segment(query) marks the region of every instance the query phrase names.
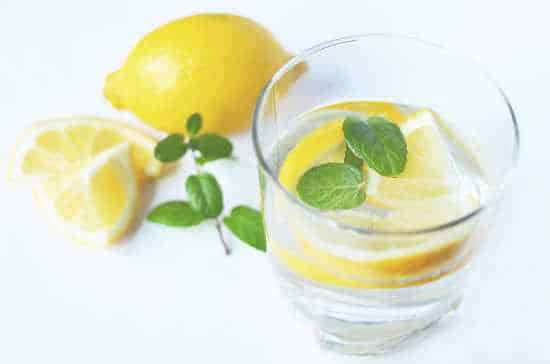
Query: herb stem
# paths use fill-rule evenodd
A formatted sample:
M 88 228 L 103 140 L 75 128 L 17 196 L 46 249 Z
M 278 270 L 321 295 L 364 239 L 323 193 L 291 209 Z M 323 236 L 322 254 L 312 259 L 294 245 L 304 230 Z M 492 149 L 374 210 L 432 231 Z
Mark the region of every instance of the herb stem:
M 219 238 L 224 250 L 226 256 L 231 254 L 231 250 L 229 245 L 226 240 L 223 233 L 223 229 L 222 225 L 221 220 L 219 217 L 215 217 L 215 226 L 218 233 Z M 191 151 L 194 167 L 194 168 L 197 174 L 201 174 L 202 170 L 199 163 L 198 163 L 195 151 Z
M 231 250 L 227 242 L 224 237 L 223 231 L 220 219 L 216 217 L 215 221 L 215 225 L 218 232 L 219 237 L 224 249 L 224 251 L 226 255 L 230 255 L 231 254 Z

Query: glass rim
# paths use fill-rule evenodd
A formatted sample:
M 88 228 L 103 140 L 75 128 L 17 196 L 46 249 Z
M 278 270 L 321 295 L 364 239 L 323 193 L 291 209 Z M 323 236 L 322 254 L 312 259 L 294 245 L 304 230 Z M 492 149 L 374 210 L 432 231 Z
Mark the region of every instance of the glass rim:
M 496 90 L 502 98 L 511 118 L 514 136 L 513 156 L 509 164 L 501 175 L 498 183 L 491 187 L 491 191 L 501 191 L 509 178 L 518 161 L 520 146 L 520 132 L 515 112 L 507 96 L 496 80 L 474 59 L 453 51 L 442 45 L 413 36 L 389 33 L 366 33 L 338 38 L 319 43 L 301 52 L 293 57 L 277 70 L 267 83 L 258 96 L 253 114 L 252 133 L 253 148 L 260 167 L 290 202 L 301 208 L 314 218 L 322 222 L 343 230 L 353 232 L 360 235 L 407 235 L 431 233 L 448 229 L 469 221 L 497 202 L 500 196 L 493 196 L 480 204 L 477 208 L 457 218 L 447 222 L 420 229 L 410 230 L 387 230 L 369 229 L 338 221 L 322 214 L 317 210 L 305 204 L 281 185 L 278 178 L 268 164 L 261 149 L 258 134 L 260 115 L 267 100 L 267 96 L 275 84 L 296 65 L 307 60 L 311 56 L 319 53 L 326 49 L 373 38 L 382 38 L 414 42 L 446 52 L 450 55 L 458 56 L 463 61 L 474 65 L 484 77 Z

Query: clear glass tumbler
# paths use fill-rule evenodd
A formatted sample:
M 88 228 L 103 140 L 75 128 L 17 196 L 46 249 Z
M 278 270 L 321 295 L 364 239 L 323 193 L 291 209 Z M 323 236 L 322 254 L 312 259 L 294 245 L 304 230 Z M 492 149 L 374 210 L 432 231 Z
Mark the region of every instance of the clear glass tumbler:
M 279 277 L 283 291 L 292 305 L 312 323 L 322 345 L 333 350 L 353 354 L 372 354 L 388 351 L 457 310 L 462 298 L 465 278 L 479 248 L 488 241 L 487 232 L 508 176 L 518 157 L 519 133 L 513 110 L 504 93 L 476 63 L 454 54 L 443 47 L 418 39 L 404 36 L 374 34 L 348 37 L 318 44 L 292 59 L 275 74 L 259 97 L 254 115 L 253 141 L 259 164 L 262 207 L 268 243 L 268 253 Z M 320 125 L 299 117 L 319 107 L 354 100 L 371 100 L 426 107 L 436 111 L 474 155 L 479 164 L 484 185 L 479 205 L 465 215 L 440 225 L 409 231 L 377 231 L 343 223 L 305 205 L 280 184 L 278 174 L 287 154 L 298 139 L 294 135 L 302 136 Z M 403 261 L 388 262 L 381 268 L 361 260 L 370 254 L 398 256 L 399 252 L 457 238 L 457 242 L 435 258 L 424 255 L 403 265 Z

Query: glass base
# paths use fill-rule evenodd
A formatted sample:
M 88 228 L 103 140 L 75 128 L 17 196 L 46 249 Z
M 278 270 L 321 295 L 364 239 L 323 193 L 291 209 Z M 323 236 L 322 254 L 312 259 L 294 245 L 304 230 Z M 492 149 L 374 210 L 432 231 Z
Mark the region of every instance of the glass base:
M 460 298 L 456 303 L 450 306 L 448 311 L 440 315 L 425 317 L 415 320 L 411 320 L 403 322 L 370 323 L 366 322 L 362 323 L 355 322 L 351 323 L 346 323 L 348 333 L 343 332 L 337 333 L 333 333 L 316 328 L 315 333 L 322 348 L 328 350 L 350 355 L 377 355 L 400 350 L 405 346 L 413 343 L 424 337 L 441 322 L 451 318 L 460 305 Z
M 323 286 L 303 279 L 279 267 L 282 289 L 294 309 L 311 323 L 322 347 L 334 351 L 346 354 L 363 355 L 373 355 L 398 350 L 403 346 L 424 337 L 439 322 L 450 317 L 460 306 L 465 277 L 465 271 L 453 273 L 432 283 L 395 289 L 351 289 Z

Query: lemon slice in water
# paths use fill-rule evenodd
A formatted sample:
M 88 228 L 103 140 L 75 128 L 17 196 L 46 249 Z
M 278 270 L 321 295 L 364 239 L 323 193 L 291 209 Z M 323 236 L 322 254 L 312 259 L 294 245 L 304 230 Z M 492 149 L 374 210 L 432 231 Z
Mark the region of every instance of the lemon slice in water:
M 445 145 L 441 134 L 438 129 L 431 111 L 427 110 L 422 110 L 413 114 L 400 127 L 405 137 L 408 151 L 407 160 L 404 171 L 397 178 L 380 176 L 373 170 L 368 170 L 367 202 L 373 206 L 382 207 L 397 208 L 427 200 L 448 195 L 456 186 L 457 181 L 450 154 Z

